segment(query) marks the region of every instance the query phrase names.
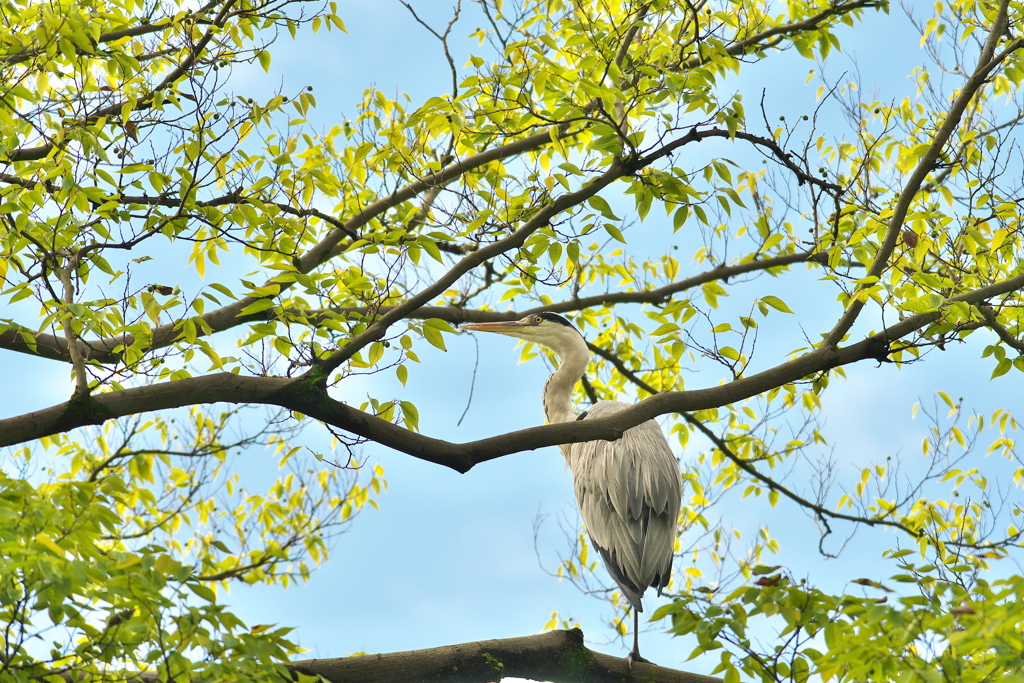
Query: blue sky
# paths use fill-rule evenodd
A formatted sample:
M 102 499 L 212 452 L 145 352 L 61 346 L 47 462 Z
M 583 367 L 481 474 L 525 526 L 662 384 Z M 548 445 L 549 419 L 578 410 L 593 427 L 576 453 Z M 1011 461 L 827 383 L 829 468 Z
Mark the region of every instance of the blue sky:
M 553 569 L 568 546 L 558 519 L 577 520 L 570 478 L 556 449 L 522 453 L 485 463 L 463 476 L 369 444 L 364 454 L 385 466 L 390 486 L 379 511 L 367 510 L 340 541 L 332 559 L 309 583 L 284 591 L 235 589 L 231 595 L 247 618 L 298 624 L 298 638 L 315 656 L 412 649 L 537 632 L 554 611 L 579 622 L 594 647 L 613 654 L 626 654 L 605 623 L 613 613 L 608 605 L 545 573 L 539 563 Z M 280 78 L 286 92 L 311 82 L 318 98 L 317 120 L 329 125 L 339 113 L 351 115 L 362 88 L 372 85 L 388 94 L 405 91 L 417 102 L 448 89 L 448 71 L 435 41 L 395 2 L 355 2 L 340 5 L 349 35 L 325 34 L 275 46 L 271 83 Z M 919 398 L 928 406 L 936 389 L 969 398 L 970 407 L 986 413 L 1000 406 L 1012 407 L 1009 376 L 988 384 L 988 368 L 977 369 L 977 348 L 956 348 L 904 369 L 867 363 L 848 369 L 849 379 L 828 391 L 824 415 L 837 460 L 851 478 L 864 466 L 893 454 L 918 459 L 926 425 L 921 417 L 911 422 L 911 407 Z M 422 432 L 456 442 L 541 424 L 540 389 L 549 370 L 540 359 L 519 365 L 514 340 L 482 334 L 476 341 L 465 335 L 450 342 L 448 354 L 432 350 L 412 372 L 407 396 L 420 407 Z M 771 509 L 762 500 L 731 501 L 725 518 L 748 536 L 765 523 L 782 545 L 780 560 L 795 572 L 827 585 L 832 574 L 850 579 L 850 559 L 856 557 L 866 576 L 881 578 L 896 569 L 877 560 L 882 550 L 894 544 L 891 531 L 861 529 L 840 561 L 824 561 L 817 552 L 817 532 L 811 520 L 790 504 Z M 864 47 L 902 42 L 903 51 L 860 50 L 855 60 L 839 58 L 831 70 L 860 68 L 865 82 L 882 100 L 912 94 L 915 86 L 907 74 L 924 60 L 907 21 L 895 9 L 892 15 L 869 15 L 858 32 Z M 813 107 L 818 82 L 805 83 L 813 64 L 789 54 L 750 69 L 736 88 L 746 91 L 749 115 L 762 86 L 768 88 L 767 104 L 771 112 L 803 112 Z M 806 330 L 820 328 L 814 312 L 822 302 L 832 315 L 838 310 L 832 289 L 822 301 L 799 299 L 798 292 L 813 280 L 808 277 L 781 294 L 803 317 L 775 322 L 781 337 L 763 342 L 776 348 L 779 361 Z M 685 663 L 694 643 L 650 631 L 641 639 L 644 655 L 664 665 L 708 672 L 709 663 Z M 477 342 L 480 354 L 473 401 L 462 427 L 455 426 L 467 403 Z M 419 2 L 416 9 L 430 8 L 436 20 L 447 16 L 440 3 Z M 455 37 L 468 35 L 477 25 L 468 17 L 452 32 Z M 533 525 L 539 516 L 544 524 L 534 553 Z M 699 374 L 688 379 L 690 388 L 705 385 Z M 842 36 L 856 47 L 854 30 Z M 461 49 L 476 49 L 468 40 Z
M 315 657 L 334 657 L 360 651 L 388 652 L 537 633 L 554 611 L 581 624 L 592 648 L 622 656 L 627 653 L 605 624 L 612 615 L 610 606 L 547 574 L 569 548 L 559 520 L 578 526 L 570 477 L 556 448 L 520 453 L 480 465 L 464 476 L 369 443 L 362 455 L 384 467 L 389 485 L 377 511 L 367 507 L 311 580 L 285 590 L 235 585 L 227 599 L 247 622 L 296 626 L 295 638 Z M 241 94 L 261 95 L 280 87 L 286 94 L 312 84 L 319 106 L 311 119 L 314 128 L 325 128 L 354 113 L 363 89 L 372 85 L 388 94 L 409 93 L 415 102 L 446 92 L 451 80 L 437 42 L 395 1 L 369 0 L 338 3 L 349 32 L 302 33 L 295 43 L 284 37 L 272 48 L 273 62 L 269 76 L 257 67 L 236 69 L 230 88 Z M 977 364 L 979 345 L 930 354 L 926 361 L 902 368 L 866 363 L 848 369 L 849 379 L 837 383 L 826 395 L 824 414 L 837 462 L 850 479 L 863 467 L 888 455 L 917 458 L 927 425 L 921 418 L 911 421 L 911 405 L 920 398 L 927 406 L 935 389 L 966 397 L 969 408 L 988 413 L 998 407 L 1014 408 L 1013 375 L 987 382 L 991 366 Z M 369 377 L 342 387 L 343 397 L 356 403 L 378 381 L 418 405 L 424 434 L 461 442 L 543 423 L 539 395 L 549 368 L 539 359 L 520 365 L 514 341 L 503 337 L 462 335 L 450 341 L 448 354 L 431 349 L 411 371 L 407 391 L 388 378 Z M 811 520 L 787 502 L 772 510 L 763 501 L 730 499 L 722 515 L 747 536 L 766 523 L 783 546 L 779 562 L 821 584 L 851 578 L 851 566 L 862 568 L 864 577 L 882 578 L 896 569 L 877 560 L 882 550 L 893 546 L 892 532 L 862 529 L 840 561 L 826 561 L 817 554 L 817 534 Z M 858 34 L 866 47 L 910 35 L 900 52 L 863 49 L 858 66 L 885 98 L 913 94 L 914 84 L 905 76 L 924 59 L 905 21 L 894 8 L 893 15 L 870 15 Z M 24 390 L 1 398 L 4 416 L 66 400 L 70 390 L 65 367 L 0 351 L 8 380 Z M 801 111 L 813 105 L 816 83 L 804 84 L 812 64 L 789 55 L 779 62 L 793 70 L 780 72 L 775 60 L 751 70 L 736 87 L 748 92 L 748 116 L 763 85 L 770 111 Z M 801 289 L 814 281 L 807 277 L 787 290 L 774 288 L 801 316 L 775 320 L 766 344 L 780 361 L 808 329 L 814 331 L 837 310 L 831 289 L 821 301 L 799 298 Z M 652 631 L 642 636 L 642 653 L 662 665 L 709 673 L 711 662 L 686 662 L 694 643 Z M 263 477 L 271 455 L 257 450 L 235 460 Z M 314 447 L 325 450 L 329 434 L 312 424 L 303 438 Z M 468 402 L 477 348 L 480 354 L 472 402 L 463 425 L 456 425 Z M 478 25 L 469 17 L 452 32 L 458 42 Z M 440 3 L 420 1 L 426 15 L 447 16 Z M 687 380 L 691 389 L 717 380 L 697 374 Z M 461 60 L 475 43 L 466 39 L 459 53 Z M 535 549 L 534 524 L 543 519 Z M 648 597 L 649 613 L 662 601 Z M 853 30 L 842 35 L 856 47 Z M 694 459 L 696 452 L 681 452 L 682 459 Z

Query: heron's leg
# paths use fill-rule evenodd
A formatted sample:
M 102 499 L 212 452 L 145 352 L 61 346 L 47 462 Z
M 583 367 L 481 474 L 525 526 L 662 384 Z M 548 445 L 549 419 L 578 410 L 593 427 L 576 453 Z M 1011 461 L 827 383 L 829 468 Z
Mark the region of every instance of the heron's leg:
M 638 638 L 639 634 L 639 612 L 634 606 L 633 610 L 634 616 L 634 641 L 632 650 L 627 657 L 627 661 L 630 669 L 633 662 L 639 662 L 650 663 L 649 661 L 641 656 L 639 652 Z

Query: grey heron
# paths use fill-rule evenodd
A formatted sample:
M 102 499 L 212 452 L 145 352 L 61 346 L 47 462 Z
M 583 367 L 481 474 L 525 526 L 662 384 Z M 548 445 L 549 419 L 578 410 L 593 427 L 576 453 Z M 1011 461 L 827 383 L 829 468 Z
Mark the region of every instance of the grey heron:
M 642 597 L 647 587 L 655 587 L 660 595 L 670 580 L 681 498 L 680 476 L 677 462 L 659 425 L 653 419 L 627 430 L 617 441 L 595 441 L 559 445 L 571 472 L 578 506 L 593 546 L 597 548 L 607 570 L 633 608 L 634 620 L 633 646 L 628 661 L 646 661 L 640 656 L 638 644 L 639 613 L 643 611 Z M 547 421 L 552 424 L 608 416 L 631 405 L 616 401 L 600 401 L 578 416 L 571 397 L 573 386 L 583 376 L 591 356 L 583 336 L 568 320 L 554 313 L 544 312 L 529 315 L 517 321 L 462 324 L 461 329 L 498 333 L 545 346 L 559 356 L 559 365 L 546 381 L 542 393 L 542 402 Z

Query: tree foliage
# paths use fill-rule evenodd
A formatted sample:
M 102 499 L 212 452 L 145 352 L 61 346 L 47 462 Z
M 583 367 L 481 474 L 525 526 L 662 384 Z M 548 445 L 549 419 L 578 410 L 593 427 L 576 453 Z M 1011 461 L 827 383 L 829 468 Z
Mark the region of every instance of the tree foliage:
M 1021 9 L 1012 3 L 951 0 L 912 10 L 927 63 L 904 98 L 876 101 L 834 63 L 861 20 L 891 10 L 883 0 L 483 1 L 456 9 L 448 25 L 423 24 L 451 65 L 451 90 L 421 102 L 368 89 L 353 116 L 320 131 L 309 123 L 317 98 L 307 87 L 260 100 L 231 91 L 233 69 L 246 63 L 269 68 L 273 44 L 305 32 L 345 31 L 338 7 L 291 0 L 212 0 L 204 4 L 10 1 L 2 6 L 0 141 L 0 348 L 64 363 L 75 384 L 67 403 L 1 419 L 0 572 L 0 674 L 15 681 L 66 671 L 153 670 L 166 679 L 281 677 L 279 663 L 296 652 L 284 629 L 245 626 L 220 603 L 214 588 L 233 580 L 288 583 L 327 556 L 329 539 L 384 487 L 382 469 L 357 475 L 359 446 L 369 440 L 463 473 L 487 460 L 542 446 L 615 437 L 646 419 L 666 415 L 679 445 L 702 454 L 681 470 L 687 484 L 677 598 L 658 613 L 676 634 L 694 634 L 697 652 L 721 651 L 720 674 L 772 680 L 980 680 L 1021 671 L 1021 580 L 1006 568 L 1020 544 L 1014 499 L 1000 500 L 971 454 L 985 449 L 1008 462 L 1015 492 L 1021 480 L 1011 412 L 978 417 L 940 391 L 922 470 L 880 460 L 851 482 L 832 478 L 819 418 L 831 384 L 850 366 L 917 363 L 955 343 L 977 349 L 979 371 L 995 377 L 1023 370 L 1020 158 Z M 637 405 L 611 418 L 533 428 L 458 445 L 421 431 L 415 403 L 375 388 L 360 406 L 333 397 L 352 379 L 383 372 L 412 383 L 424 348 L 447 348 L 461 322 L 508 319 L 542 310 L 564 313 L 586 334 L 595 356 L 580 401 L 634 394 Z M 821 528 L 823 552 L 836 524 L 893 529 L 894 589 L 868 581 L 880 596 L 851 598 L 758 563 L 775 546 L 767 529 L 751 548 L 737 553 L 711 512 L 730 491 L 807 511 Z M 781 96 L 744 97 L 743 80 L 776 63 L 805 65 L 819 89 L 815 108 L 794 118 Z M 266 443 L 289 471 L 259 496 L 240 487 L 231 454 Z M 302 454 L 301 429 L 331 431 L 348 470 Z M 584 536 L 559 571 L 584 584 L 595 579 Z M 480 24 L 467 65 L 450 56 L 470 11 Z M 819 483 L 796 485 L 783 474 L 810 458 Z M 778 636 L 767 644 L 747 631 L 759 619 Z M 183 264 L 198 276 L 173 282 L 166 273 Z M 245 419 L 243 406 L 264 406 L 270 419 Z

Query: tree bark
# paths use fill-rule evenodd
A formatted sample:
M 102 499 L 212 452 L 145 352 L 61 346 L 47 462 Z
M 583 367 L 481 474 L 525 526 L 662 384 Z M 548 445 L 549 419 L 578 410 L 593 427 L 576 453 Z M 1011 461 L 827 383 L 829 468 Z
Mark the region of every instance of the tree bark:
M 333 683 L 358 683 L 369 682 L 410 683 L 424 681 L 449 681 L 453 683 L 492 683 L 509 676 L 561 683 L 585 682 L 602 683 L 633 681 L 668 683 L 721 683 L 721 679 L 662 667 L 653 664 L 634 663 L 630 669 L 626 659 L 595 652 L 584 646 L 582 630 L 557 630 L 531 636 L 496 640 L 487 640 L 414 651 L 354 656 L 344 658 L 302 660 L 289 665 L 294 672 L 310 675 L 318 675 Z

